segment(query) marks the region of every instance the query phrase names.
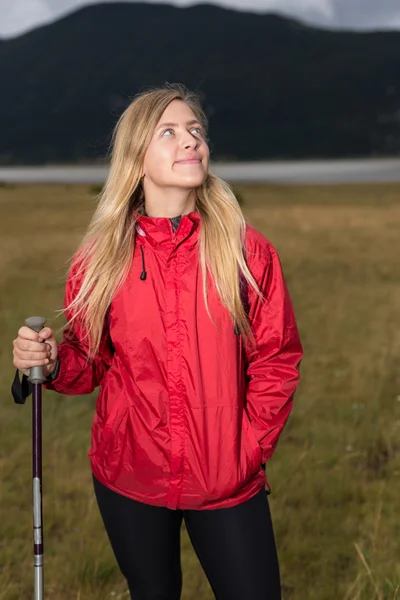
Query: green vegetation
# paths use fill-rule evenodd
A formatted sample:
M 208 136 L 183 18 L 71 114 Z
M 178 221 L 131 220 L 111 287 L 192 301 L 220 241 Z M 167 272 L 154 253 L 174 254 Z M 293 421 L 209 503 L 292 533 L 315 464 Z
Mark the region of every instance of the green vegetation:
M 324 187 L 238 186 L 237 191 L 245 197 L 244 211 L 251 223 L 263 232 L 278 249 L 292 296 L 305 349 L 301 383 L 292 415 L 268 469 L 272 490 L 270 499 L 281 563 L 284 600 L 393 600 L 400 597 L 400 522 L 398 515 L 400 489 L 400 272 L 399 268 L 400 186 L 373 185 Z M 55 329 L 63 324 L 50 319 L 62 304 L 66 263 L 84 231 L 94 207 L 94 195 L 87 186 L 18 186 L 0 189 L 0 338 L 1 445 L 0 466 L 0 600 L 28 600 L 32 599 L 33 564 L 31 500 L 31 405 L 15 406 L 9 390 L 14 373 L 12 362 L 12 341 L 27 315 L 44 314 Z M 127 598 L 125 587 L 112 554 L 94 499 L 87 456 L 96 395 L 71 397 L 44 392 L 44 511 L 46 592 L 51 600 L 99 600 Z M 212 600 L 210 589 L 183 528 L 182 532 L 183 600 Z

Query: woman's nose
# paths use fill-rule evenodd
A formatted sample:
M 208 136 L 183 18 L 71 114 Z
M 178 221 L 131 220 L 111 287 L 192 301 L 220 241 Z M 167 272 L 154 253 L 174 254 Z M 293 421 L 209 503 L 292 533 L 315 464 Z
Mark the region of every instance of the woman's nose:
M 198 144 L 198 140 L 193 136 L 189 133 L 185 135 L 183 140 L 183 144 L 186 149 L 196 147 Z

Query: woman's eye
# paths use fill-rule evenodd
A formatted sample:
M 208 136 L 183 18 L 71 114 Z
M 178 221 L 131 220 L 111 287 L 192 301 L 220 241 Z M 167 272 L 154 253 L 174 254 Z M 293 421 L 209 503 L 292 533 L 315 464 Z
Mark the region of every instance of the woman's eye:
M 170 129 L 166 129 L 162 134 L 162 137 L 166 136 L 168 137 L 173 134 L 174 134 L 174 130 L 172 128 L 168 128 Z M 200 127 L 196 127 L 189 130 L 193 133 L 194 131 L 196 135 L 202 135 L 202 130 Z

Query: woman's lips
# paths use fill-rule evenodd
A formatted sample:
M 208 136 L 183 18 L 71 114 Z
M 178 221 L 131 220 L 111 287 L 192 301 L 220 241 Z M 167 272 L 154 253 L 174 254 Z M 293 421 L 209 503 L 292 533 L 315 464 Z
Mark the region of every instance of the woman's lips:
M 201 159 L 184 159 L 186 160 L 177 161 L 178 164 L 196 164 L 201 163 Z

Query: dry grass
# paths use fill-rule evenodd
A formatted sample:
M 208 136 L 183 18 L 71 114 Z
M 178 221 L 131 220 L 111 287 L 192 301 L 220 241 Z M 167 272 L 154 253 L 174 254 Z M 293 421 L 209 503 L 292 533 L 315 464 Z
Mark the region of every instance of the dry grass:
M 268 470 L 273 492 L 270 499 L 281 563 L 285 600 L 400 600 L 400 521 L 397 514 L 400 491 L 400 185 L 321 187 L 241 186 L 247 218 L 271 240 L 279 251 L 294 302 L 305 350 L 301 383 L 293 413 Z M 12 340 L 26 316 L 44 313 L 50 320 L 62 303 L 66 261 L 78 243 L 94 207 L 94 194 L 85 186 L 20 186 L 0 188 L 0 327 L 1 406 L 0 507 L 0 600 L 27 600 L 32 598 L 31 443 L 29 403 L 24 407 L 14 405 L 9 390 L 14 371 L 11 362 Z M 103 529 L 93 495 L 86 454 L 96 393 L 85 397 L 66 397 L 46 392 L 44 406 L 44 498 L 46 597 L 56 600 L 98 600 L 128 598 Z M 212 594 L 183 529 L 182 536 L 182 558 L 184 574 L 183 600 L 211 600 Z M 63 323 L 48 321 L 53 328 Z

